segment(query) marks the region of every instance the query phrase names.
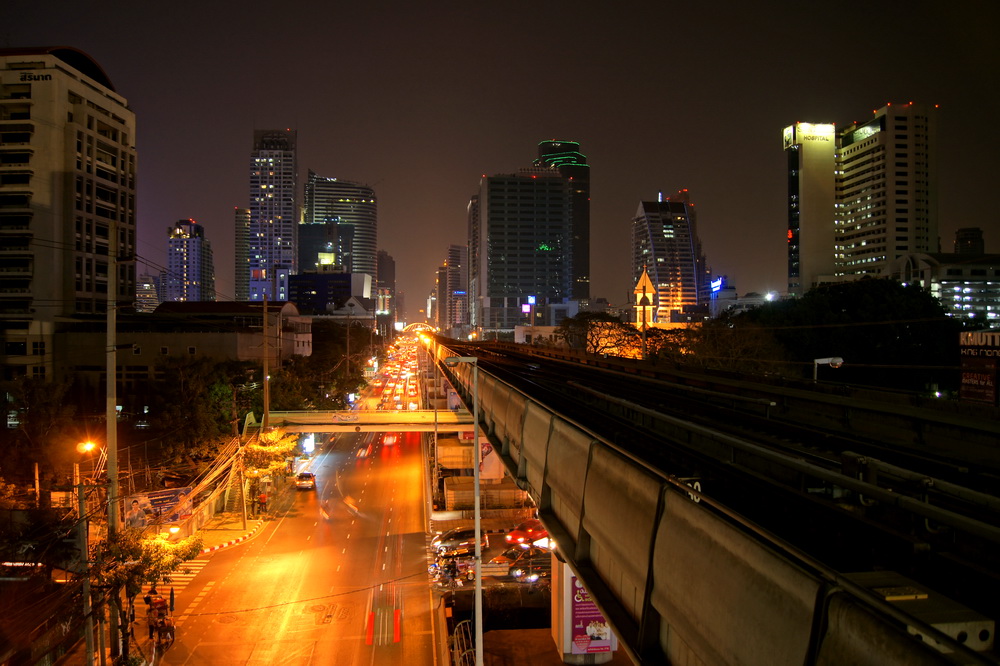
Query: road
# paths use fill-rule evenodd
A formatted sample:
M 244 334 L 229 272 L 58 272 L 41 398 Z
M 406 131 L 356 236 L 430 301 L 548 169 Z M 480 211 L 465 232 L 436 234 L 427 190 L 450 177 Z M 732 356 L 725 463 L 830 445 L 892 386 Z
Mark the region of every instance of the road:
M 160 664 L 209 665 L 309 665 L 313 664 L 422 666 L 436 664 L 434 647 L 435 619 L 427 576 L 426 500 L 419 433 L 387 434 L 371 433 L 338 436 L 328 450 L 315 456 L 312 469 L 317 475 L 317 491 L 297 491 L 289 508 L 281 512 L 248 542 L 215 553 L 177 601 L 178 638 L 156 662 Z

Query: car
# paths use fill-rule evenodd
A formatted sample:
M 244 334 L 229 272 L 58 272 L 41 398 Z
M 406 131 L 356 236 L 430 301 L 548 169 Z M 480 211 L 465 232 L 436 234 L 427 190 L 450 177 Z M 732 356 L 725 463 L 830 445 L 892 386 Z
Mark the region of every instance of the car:
M 300 472 L 296 477 L 296 487 L 299 489 L 315 490 L 316 486 L 315 475 L 310 472 Z
M 433 538 L 431 542 L 431 549 L 443 557 L 450 557 L 471 553 L 475 547 L 475 530 L 471 528 L 456 528 L 443 533 Z M 482 533 L 481 548 L 488 548 L 489 544 L 488 536 Z
M 505 564 L 510 565 L 522 561 L 529 561 L 541 557 L 548 557 L 550 552 L 545 549 L 532 546 L 527 546 L 520 545 L 509 548 L 499 555 L 490 560 L 490 564 Z
M 516 581 L 524 583 L 534 583 L 544 578 L 548 578 L 551 576 L 552 560 L 551 556 L 528 560 L 524 559 L 511 565 L 508 570 L 508 575 L 515 579 Z
M 518 525 L 510 532 L 505 537 L 505 541 L 509 544 L 515 544 L 532 543 L 540 539 L 548 537 L 548 532 L 538 519 L 530 519 Z

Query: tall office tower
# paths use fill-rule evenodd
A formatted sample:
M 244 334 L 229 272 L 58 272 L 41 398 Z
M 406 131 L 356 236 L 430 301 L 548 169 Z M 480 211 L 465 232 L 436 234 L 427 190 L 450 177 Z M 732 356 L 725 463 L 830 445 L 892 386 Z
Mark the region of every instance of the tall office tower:
M 708 307 L 710 275 L 696 228 L 696 215 L 687 190 L 681 190 L 675 197 L 664 200 L 662 195 L 655 201 L 642 201 L 632 222 L 632 245 L 633 249 L 632 270 L 633 282 L 637 284 L 645 270 L 653 284 L 655 321 L 668 322 L 679 319 L 679 315 L 698 307 Z
M 965 255 L 982 255 L 986 254 L 983 232 L 981 228 L 962 228 L 957 230 L 954 242 L 954 253 Z
M 494 331 L 512 331 L 516 325 L 547 325 L 555 321 L 560 310 L 552 306 L 568 304 L 588 280 L 575 280 L 573 254 L 574 249 L 573 210 L 577 188 L 572 177 L 564 175 L 557 164 L 536 160 L 533 165 L 514 174 L 500 174 L 481 178 L 479 194 L 470 202 L 469 223 L 472 274 L 476 327 Z
M 130 305 L 136 298 L 134 257 L 136 228 L 135 194 L 136 189 L 135 116 L 98 63 L 79 50 L 66 47 L 0 49 L 0 237 L 4 267 L 0 274 L 0 364 L 5 379 L 27 374 L 42 377 L 54 374 L 54 335 L 64 318 L 105 312 L 110 291 L 118 305 Z M 109 257 L 115 257 L 113 274 Z
M 937 201 L 936 136 L 937 108 L 910 103 L 902 105 L 888 105 L 875 111 L 871 119 L 862 123 L 854 123 L 840 132 L 838 141 L 835 226 L 837 261 L 844 275 L 880 274 L 886 270 L 889 262 L 904 254 L 916 252 L 939 252 Z
M 434 320 L 437 327 L 446 334 L 457 335 L 468 325 L 468 296 L 467 292 L 468 274 L 467 247 L 460 245 L 449 245 L 446 261 L 437 270 L 436 291 L 437 308 Z
M 173 301 L 215 301 L 215 281 L 213 257 L 210 242 L 205 238 L 203 226 L 191 219 L 178 221 L 174 226 L 168 228 L 168 262 L 167 271 L 163 278 L 162 302 Z
M 288 297 L 288 277 L 298 272 L 297 262 L 298 204 L 296 150 L 296 130 L 256 130 L 254 134 L 254 141 L 250 167 L 250 211 L 248 257 L 248 298 L 252 301 L 264 300 L 285 301 Z
M 567 141 L 543 141 L 539 143 L 539 155 L 536 164 L 556 167 L 562 175 L 570 181 L 572 211 L 571 215 L 572 275 L 573 282 L 572 299 L 578 301 L 589 300 L 590 296 L 590 167 L 587 163 L 586 156 L 579 152 L 580 143 Z
M 376 324 L 378 328 L 378 332 L 385 340 L 393 332 L 397 318 L 398 304 L 396 297 L 395 272 L 395 262 L 392 256 L 380 249 L 377 253 L 376 306 Z
M 305 188 L 305 214 L 299 229 L 299 270 L 316 270 L 319 265 L 331 263 L 350 273 L 365 273 L 377 278 L 377 201 L 373 189 L 360 183 L 319 176 L 310 170 Z
M 467 288 L 467 295 L 469 307 L 469 324 L 473 332 L 482 328 L 478 277 L 481 271 L 480 244 L 472 241 L 480 237 L 479 195 L 475 194 L 471 197 L 467 207 L 467 236 L 470 242 L 467 248 L 467 261 L 469 278 Z
M 787 160 L 787 181 L 788 185 L 787 222 L 788 294 L 800 297 L 817 284 L 830 281 L 837 271 L 835 247 L 835 206 L 836 134 L 834 125 L 800 122 L 783 129 L 783 142 Z
M 234 285 L 236 301 L 249 301 L 249 281 L 250 275 L 249 258 L 250 236 L 250 209 L 246 208 L 235 207 L 234 214 L 235 241 L 234 246 L 235 251 L 234 264 Z

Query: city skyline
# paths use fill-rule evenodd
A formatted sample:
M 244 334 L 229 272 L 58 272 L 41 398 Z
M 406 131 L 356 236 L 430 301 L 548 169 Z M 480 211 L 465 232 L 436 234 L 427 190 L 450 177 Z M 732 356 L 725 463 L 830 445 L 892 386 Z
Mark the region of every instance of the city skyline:
M 162 226 L 189 216 L 203 224 L 215 251 L 220 299 L 234 298 L 232 210 L 245 207 L 247 138 L 255 129 L 290 128 L 298 131 L 299 179 L 308 170 L 367 184 L 379 194 L 379 247 L 394 257 L 410 320 L 432 287 L 442 250 L 466 242 L 466 205 L 481 176 L 520 169 L 526 153 L 544 139 L 579 141 L 591 165 L 591 295 L 623 304 L 630 299 L 629 225 L 637 204 L 662 192 L 688 188 L 699 207 L 699 233 L 712 274 L 727 274 L 740 293 L 786 289 L 786 182 L 780 130 L 797 121 L 832 122 L 843 129 L 886 103 L 940 104 L 940 243 L 949 252 L 957 228 L 983 227 L 987 251 L 997 249 L 997 219 L 988 193 L 1000 140 L 986 129 L 1000 106 L 1000 94 L 987 83 L 1000 75 L 1000 52 L 988 32 L 1000 14 L 992 3 L 969 3 L 960 17 L 925 2 L 870 7 L 848 31 L 837 17 L 788 3 L 712 8 L 627 7 L 612 15 L 585 3 L 571 11 L 527 5 L 498 12 L 455 4 L 423 8 L 386 3 L 336 8 L 301 1 L 287 8 L 218 2 L 193 12 L 153 13 L 149 7 L 64 6 L 57 13 L 21 0 L 12 0 L 1 9 L 0 48 L 62 44 L 81 49 L 98 62 L 137 116 L 139 258 L 166 266 Z M 296 27 L 296 41 L 268 54 L 246 53 L 243 44 L 264 41 L 273 25 L 310 15 Z M 673 26 L 669 43 L 641 39 L 643 25 Z M 344 72 L 303 66 L 311 61 L 344 63 Z M 128 27 L 106 38 L 108 23 Z

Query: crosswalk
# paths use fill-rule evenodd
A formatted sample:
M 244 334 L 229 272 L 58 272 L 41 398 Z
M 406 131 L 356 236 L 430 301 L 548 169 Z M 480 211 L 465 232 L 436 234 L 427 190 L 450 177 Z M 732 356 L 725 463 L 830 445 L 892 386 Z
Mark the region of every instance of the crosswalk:
M 181 593 L 188 585 L 200 572 L 211 559 L 210 558 L 199 558 L 186 562 L 175 572 L 169 576 L 169 580 L 160 582 L 155 588 L 161 595 L 169 594 L 170 589 L 173 588 L 175 595 Z M 141 596 L 148 594 L 153 586 L 146 585 Z

